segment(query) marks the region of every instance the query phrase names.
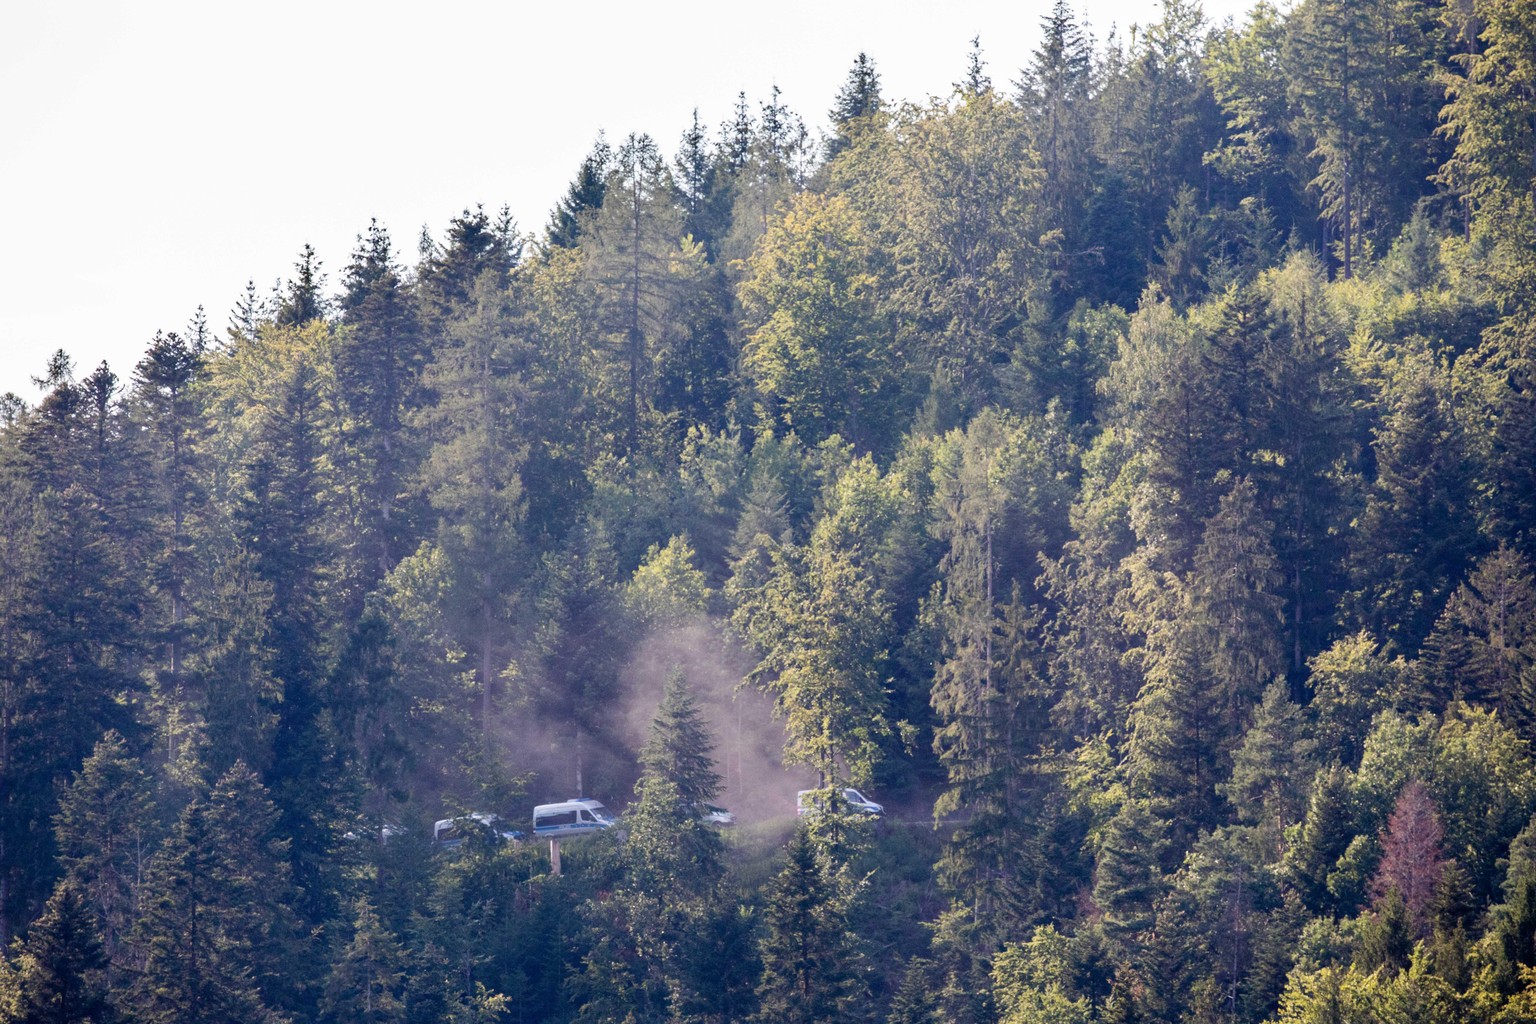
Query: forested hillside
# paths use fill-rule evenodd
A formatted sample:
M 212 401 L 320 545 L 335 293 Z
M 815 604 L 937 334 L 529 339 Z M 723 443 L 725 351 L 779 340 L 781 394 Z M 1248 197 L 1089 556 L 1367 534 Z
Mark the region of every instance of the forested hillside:
M 1529 0 L 1305 0 L 1214 29 L 1184 0 L 1135 34 L 1097 38 L 1058 0 L 1027 68 L 988 67 L 983 49 L 955 57 L 957 85 L 920 104 L 882 94 L 876 60 L 859 54 L 819 134 L 772 94 L 670 140 L 600 137 L 542 229 L 473 207 L 406 244 L 372 223 L 339 267 L 304 246 L 289 281 L 152 340 L 136 367 L 76 370 L 64 352 L 39 369 L 40 398 L 0 408 L 0 1022 L 999 1022 L 1003 1024 L 1365 1022 L 1514 1024 L 1536 1019 L 1536 14 Z M 558 875 L 547 844 L 476 833 L 455 849 L 433 841 L 433 821 L 478 810 L 528 832 L 533 805 L 582 794 L 623 813 L 618 827 L 564 843 Z M 795 815 L 797 788 L 857 786 L 887 812 Z M 706 801 L 730 806 L 738 825 L 702 821 Z

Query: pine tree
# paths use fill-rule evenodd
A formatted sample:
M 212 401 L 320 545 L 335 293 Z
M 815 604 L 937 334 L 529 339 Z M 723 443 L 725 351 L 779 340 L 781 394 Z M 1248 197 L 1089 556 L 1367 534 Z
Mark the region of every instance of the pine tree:
M 466 315 L 476 302 L 475 295 L 481 276 L 489 274 L 495 290 L 504 287 L 511 272 L 520 263 L 523 243 L 511 224 L 499 225 L 478 204 L 473 211 L 466 209 L 450 220 L 444 243 L 440 245 L 424 235 L 427 246 L 416 272 L 417 282 L 416 293 L 424 329 L 430 335 L 441 332 L 451 317 Z
M 284 833 L 292 839 L 290 854 L 298 885 L 307 898 L 304 912 L 317 922 L 328 917 L 329 897 L 322 877 L 331 840 L 327 823 L 334 784 L 329 772 L 332 743 L 323 714 L 323 669 L 327 603 L 322 589 L 327 551 L 323 531 L 321 445 L 316 370 L 302 357 L 280 383 L 273 406 L 265 410 L 247 464 L 239 515 L 242 535 L 249 538 L 252 570 L 271 590 L 269 626 L 270 673 L 280 695 L 274 703 L 270 758 L 265 760 L 264 780 L 282 814 Z
M 305 956 L 306 936 L 298 914 L 329 905 L 333 894 L 300 893 L 294 885 L 295 871 L 290 862 L 290 840 L 282 830 L 282 818 L 255 772 L 238 762 L 213 785 L 207 798 L 206 825 L 213 856 L 209 866 L 211 883 L 217 887 L 220 941 L 230 949 L 240 951 L 239 965 L 245 970 L 264 1004 L 297 1017 L 308 1004 L 309 990 L 318 980 L 319 963 Z M 326 884 L 330 879 L 322 874 L 313 884 Z
M 864 458 L 845 470 L 830 490 L 826 508 L 807 545 L 775 547 L 769 555 L 771 566 L 761 588 L 742 594 L 732 620 L 763 658 L 751 676 L 775 696 L 777 712 L 786 720 L 786 759 L 813 768 L 826 786 L 846 778 L 857 782 L 867 780 L 880 756 L 880 740 L 890 732 L 883 675 L 891 639 L 891 607 L 882 585 L 880 555 L 884 532 L 892 528 L 899 511 L 888 483 L 883 482 L 872 460 Z
M 639 756 L 640 765 L 648 773 L 672 783 L 685 805 L 706 803 L 714 798 L 719 789 L 720 782 L 713 755 L 715 744 L 699 707 L 681 670 L 676 670 L 668 677 L 662 699 L 652 723 L 649 737 Z
M 25 939 L 18 944 L 18 1004 L 15 1015 L 5 1019 L 16 1024 L 113 1024 L 118 1018 L 101 977 L 108 962 L 81 890 L 67 879 L 57 886 L 41 917 L 30 928 Z
M 325 1019 L 344 1024 L 400 1024 L 406 1020 L 406 1007 L 404 1002 L 405 954 L 394 937 L 384 926 L 365 897 L 356 902 L 352 938 L 333 967 L 326 983 L 321 1009 Z
M 35 499 L 38 530 L 32 539 L 37 547 L 18 565 L 23 593 L 8 622 L 9 674 L 0 697 L 0 867 L 4 901 L 0 910 L 10 923 L 25 920 L 52 887 L 54 855 L 51 823 L 58 795 L 57 783 L 82 763 L 107 729 L 135 733 L 129 709 L 141 686 L 133 670 L 139 640 L 133 617 L 137 594 L 123 544 L 107 529 L 105 509 L 77 482 L 61 492 L 46 491 Z
M 884 108 L 880 87 L 880 77 L 873 61 L 866 53 L 860 52 L 838 92 L 833 107 L 828 115 L 834 134 L 827 140 L 825 159 L 830 161 L 855 142 L 859 135 L 872 127 L 878 127 L 878 119 Z
M 1309 781 L 1308 772 L 1315 747 L 1301 709 L 1288 699 L 1288 685 L 1277 679 L 1264 692 L 1263 701 L 1233 755 L 1233 770 L 1229 780 L 1218 785 L 1240 821 L 1254 823 L 1266 820 L 1278 829 L 1300 822 L 1305 815 Z
M 665 167 L 654 141 L 647 135 L 631 134 L 615 153 L 606 181 L 603 205 L 586 224 L 581 241 L 587 275 L 596 292 L 600 330 L 608 337 L 614 356 L 611 385 L 623 410 L 624 451 L 635 451 L 656 385 L 654 369 L 657 358 L 673 343 L 686 288 L 704 272 L 703 248 L 682 238 L 682 215 L 667 184 Z
M 339 398 L 350 413 L 348 447 L 355 462 L 350 471 L 362 493 L 360 553 L 369 566 L 365 578 L 377 582 L 412 546 L 420 524 L 412 520 L 421 512 L 402 496 L 421 456 L 406 422 L 423 403 L 420 380 L 428 354 L 412 300 L 395 259 L 388 232 L 372 221 L 365 239 L 361 237 L 344 274 L 344 291 L 340 303 L 344 328 L 336 336 L 333 354 Z
M 323 319 L 328 311 L 328 299 L 323 293 L 325 278 L 314 248 L 307 242 L 301 251 L 299 259 L 294 265 L 296 276 L 287 282 L 285 291 L 274 315 L 274 322 L 280 326 L 302 327 L 313 321 Z
M 528 406 L 527 377 L 531 355 L 520 321 L 519 292 L 504 290 L 498 274 L 487 273 L 475 285 L 473 306 L 448 325 L 448 333 L 426 378 L 440 399 L 427 419 L 435 442 L 421 473 L 440 523 L 433 544 L 452 567 L 444 612 L 456 631 L 453 640 L 473 657 L 482 744 L 490 744 L 503 671 L 509 659 L 507 621 L 517 608 L 529 558 L 519 532 L 525 513 L 525 494 L 520 473 L 528 452 L 523 415 Z
M 111 729 L 98 742 L 61 797 L 54 823 L 59 861 L 69 881 L 94 917 L 108 959 L 114 961 L 137 913 L 143 877 L 159 836 L 150 781 L 137 759 L 131 757 L 122 736 Z
M 197 558 L 195 548 L 197 529 L 207 495 L 199 443 L 207 432 L 207 419 L 195 386 L 203 374 L 204 357 L 197 341 L 158 334 L 136 368 L 128 413 L 143 465 L 148 539 L 153 548 L 148 554 L 151 593 L 155 600 L 154 611 L 145 617 L 152 641 L 160 646 L 153 685 L 168 760 L 176 764 L 196 739 L 194 702 L 187 676 L 188 645 L 193 642 L 192 605 Z
M 224 932 L 227 920 L 249 909 L 231 906 L 225 898 L 224 881 L 206 804 L 196 800 L 185 809 L 151 869 L 142 911 L 132 939 L 142 968 L 124 1001 L 135 1020 L 151 1024 L 223 1024 L 235 1020 L 277 1024 L 286 1019 L 263 1002 L 245 959 L 250 950 L 230 941 Z
M 1431 676 L 1436 700 L 1463 699 L 1493 708 L 1517 726 L 1525 738 L 1536 736 L 1536 579 L 1527 560 L 1506 546 L 1483 559 L 1451 597 L 1425 645 L 1423 660 Z
M 1396 639 L 1407 652 L 1416 652 L 1477 551 L 1472 511 L 1472 482 L 1464 434 L 1451 409 L 1447 375 L 1428 354 L 1413 355 L 1387 395 L 1389 408 L 1373 444 L 1378 474 L 1360 519 L 1352 551 L 1355 613 L 1360 623 L 1379 637 Z
M 765 933 L 760 946 L 764 972 L 757 991 L 761 1006 L 754 1020 L 767 1024 L 812 1024 L 844 1020 L 848 1007 L 863 996 L 852 945 L 845 920 L 847 897 L 812 843 L 808 830 L 801 828 L 796 830 L 787 850 L 788 862 L 768 889 L 763 914 Z
M 603 205 L 614 155 L 604 136 L 600 133 L 591 151 L 582 161 L 566 195 L 552 212 L 546 232 L 547 244 L 571 249 L 577 244 L 590 220 Z
M 1058 235 L 1052 247 L 1056 291 L 1069 295 L 1083 293 L 1079 271 L 1096 262 L 1103 264 L 1104 253 L 1086 249 L 1085 224 L 1096 164 L 1092 139 L 1093 59 L 1091 39 L 1075 19 L 1067 0 L 1056 0 L 1049 12 L 1040 18 L 1041 39 L 1019 81 L 1018 100 L 1024 111 L 1026 126 L 1044 173 L 1040 199 L 1042 228 Z
M 1093 893 L 1094 904 L 1103 912 L 1105 928 L 1112 935 L 1132 942 L 1136 933 L 1144 931 L 1154 923 L 1154 903 L 1165 887 L 1160 862 L 1165 853 L 1168 825 L 1154 814 L 1145 801 L 1132 799 L 1126 801 L 1107 825 L 1100 840 Z

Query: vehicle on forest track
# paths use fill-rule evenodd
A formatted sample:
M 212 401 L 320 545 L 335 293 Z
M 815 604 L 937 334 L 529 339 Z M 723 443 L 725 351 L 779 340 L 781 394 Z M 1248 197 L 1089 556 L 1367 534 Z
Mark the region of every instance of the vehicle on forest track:
M 562 838 L 591 834 L 612 827 L 615 823 L 614 817 L 602 803 L 594 799 L 578 798 L 555 803 L 543 804 L 535 807 L 533 813 L 534 836 L 544 838 Z
M 840 796 L 846 811 L 878 817 L 884 814 L 883 805 L 870 800 L 855 788 L 845 787 L 840 790 L 831 790 L 834 800 Z M 819 812 L 824 809 L 823 803 L 829 790 L 823 789 L 798 790 L 797 797 L 797 816 L 803 816 Z
M 457 849 L 469 836 L 478 832 L 491 836 L 502 842 L 520 842 L 527 838 L 522 831 L 507 827 L 497 815 L 483 812 L 472 812 L 467 814 L 434 822 L 433 843 L 441 849 Z

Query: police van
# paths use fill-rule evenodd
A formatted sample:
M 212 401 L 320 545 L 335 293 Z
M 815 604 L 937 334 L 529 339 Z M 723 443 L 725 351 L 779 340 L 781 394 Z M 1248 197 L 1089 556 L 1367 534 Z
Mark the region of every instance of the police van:
M 535 837 L 560 838 L 590 834 L 613 826 L 616 820 L 601 802 L 591 799 L 572 799 L 561 802 L 537 805 L 532 813 Z

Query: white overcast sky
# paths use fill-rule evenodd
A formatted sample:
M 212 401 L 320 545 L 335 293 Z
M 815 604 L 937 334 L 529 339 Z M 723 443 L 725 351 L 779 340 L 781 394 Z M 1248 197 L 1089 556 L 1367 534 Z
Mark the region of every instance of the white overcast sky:
M 669 155 L 696 108 L 710 127 L 728 118 L 740 90 L 756 108 L 774 86 L 816 132 L 858 51 L 874 58 L 888 100 L 944 95 L 962 75 L 971 37 L 978 36 L 994 83 L 1012 84 L 1036 43 L 1048 2 L 793 0 L 753 3 L 588 0 L 570 3 L 356 0 L 273 0 L 260 4 L 142 0 L 0 0 L 0 389 L 38 400 L 29 377 L 41 374 L 49 353 L 63 347 L 82 377 L 105 358 L 125 383 L 156 330 L 182 330 L 200 303 L 219 334 L 249 278 L 264 291 L 289 272 L 302 245 L 314 244 L 333 288 L 358 236 L 376 216 L 409 263 L 423 223 L 439 236 L 450 218 L 467 206 L 510 207 L 524 231 L 539 231 L 601 129 L 615 142 L 631 131 L 649 131 Z M 1077 0 L 1100 42 L 1111 27 L 1154 22 L 1162 9 L 1157 0 Z M 1241 19 L 1251 0 L 1203 0 L 1208 20 Z

